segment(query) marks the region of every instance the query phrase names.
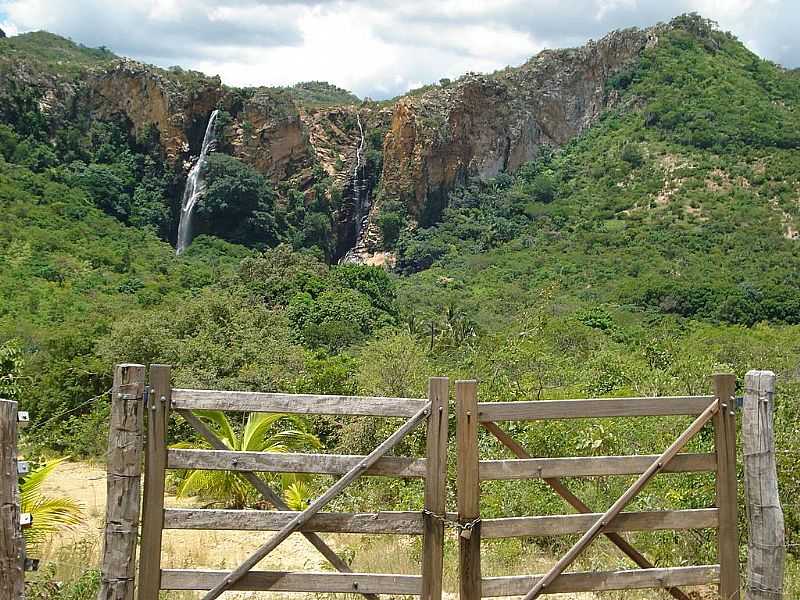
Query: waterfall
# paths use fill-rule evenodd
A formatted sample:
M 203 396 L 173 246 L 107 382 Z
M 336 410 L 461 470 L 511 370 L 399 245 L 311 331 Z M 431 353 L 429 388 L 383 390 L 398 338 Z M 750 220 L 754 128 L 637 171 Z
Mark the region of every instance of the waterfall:
M 180 256 L 190 244 L 192 240 L 192 221 L 197 204 L 200 200 L 205 190 L 205 183 L 203 170 L 206 164 L 208 154 L 216 149 L 216 134 L 215 123 L 219 110 L 214 110 L 211 115 L 205 132 L 200 155 L 188 175 L 182 201 L 178 230 L 176 248 L 176 254 Z
M 360 141 L 356 151 L 356 163 L 352 175 L 352 190 L 353 212 L 356 229 L 353 247 L 348 250 L 339 262 L 340 264 L 361 262 L 359 255 L 364 249 L 364 233 L 369 220 L 370 196 L 369 184 L 365 180 L 365 171 L 363 161 L 363 155 L 365 144 L 365 137 L 360 115 L 356 113 L 360 137 Z

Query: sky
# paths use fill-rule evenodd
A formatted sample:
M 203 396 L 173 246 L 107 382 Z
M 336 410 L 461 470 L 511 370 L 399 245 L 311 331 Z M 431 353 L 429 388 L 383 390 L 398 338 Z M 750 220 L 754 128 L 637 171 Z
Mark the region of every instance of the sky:
M 518 65 L 542 49 L 577 46 L 617 28 L 651 25 L 692 10 L 718 22 L 723 30 L 731 31 L 755 53 L 791 68 L 800 66 L 800 49 L 797 32 L 800 28 L 800 0 L 309 0 L 0 0 L 0 27 L 9 35 L 44 29 L 89 46 L 106 46 L 115 53 L 164 67 L 176 65 L 220 76 L 229 86 L 286 85 L 301 81 L 324 80 L 372 99 L 388 98 L 444 77 L 455 78 L 466 72 L 490 72 L 508 65 Z

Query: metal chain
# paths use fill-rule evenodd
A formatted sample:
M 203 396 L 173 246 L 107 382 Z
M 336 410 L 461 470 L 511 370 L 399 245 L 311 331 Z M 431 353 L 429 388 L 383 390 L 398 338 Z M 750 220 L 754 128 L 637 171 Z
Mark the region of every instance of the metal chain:
M 471 535 L 471 531 L 475 526 L 481 522 L 480 517 L 465 523 L 459 522 L 456 518 L 452 517 L 447 514 L 443 515 L 435 513 L 427 509 L 422 509 L 422 513 L 441 522 L 444 527 L 452 529 L 458 532 L 460 536 L 468 539 Z

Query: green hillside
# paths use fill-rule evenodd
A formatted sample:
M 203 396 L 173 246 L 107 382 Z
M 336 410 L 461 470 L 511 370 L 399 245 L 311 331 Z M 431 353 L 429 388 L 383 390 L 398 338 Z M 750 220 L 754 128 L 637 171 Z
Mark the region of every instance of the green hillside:
M 678 28 L 647 53 L 637 68 L 616 78 L 609 93 L 623 93 L 620 107 L 604 116 L 601 122 L 558 154 L 548 153 L 513 177 L 502 176 L 483 184 L 477 183 L 454 194 L 441 225 L 403 235 L 398 243 L 400 269 L 410 274 L 435 262 L 436 268 L 408 280 L 404 287 L 415 304 L 436 304 L 458 295 L 487 321 L 509 317 L 525 306 L 531 291 L 554 285 L 567 302 L 621 305 L 634 310 L 750 325 L 760 321 L 800 323 L 800 268 L 797 233 L 800 216 L 800 83 L 794 75 L 757 58 L 737 41 L 714 30 L 696 36 Z M 503 306 L 487 305 L 487 293 Z M 442 276 L 455 280 L 439 285 Z
M 20 60 L 36 68 L 38 72 L 45 71 L 71 76 L 78 75 L 88 68 L 106 65 L 112 61 L 119 58 L 106 48 L 90 48 L 54 34 L 44 31 L 38 31 L 0 39 L 0 64 L 6 64 L 13 61 Z

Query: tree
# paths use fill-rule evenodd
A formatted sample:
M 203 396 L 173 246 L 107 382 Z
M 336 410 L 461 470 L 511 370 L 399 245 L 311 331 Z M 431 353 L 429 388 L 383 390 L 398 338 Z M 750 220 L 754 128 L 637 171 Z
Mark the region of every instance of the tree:
M 204 175 L 206 183 L 205 192 L 198 205 L 196 232 L 201 233 L 209 233 L 232 242 L 261 248 L 274 246 L 278 243 L 279 235 L 274 212 L 275 204 L 274 190 L 266 178 L 250 166 L 231 156 L 221 153 L 213 153 L 208 158 Z
M 0 397 L 12 400 L 18 400 L 21 394 L 21 385 L 24 362 L 23 353 L 16 343 L 10 342 L 5 342 L 0 347 Z
M 279 413 L 251 413 L 240 433 L 222 411 L 195 411 L 195 415 L 207 423 L 229 449 L 237 451 L 264 452 L 287 452 L 322 448 L 322 444 L 316 436 L 308 430 L 306 422 L 300 417 Z M 189 470 L 178 486 L 178 496 L 197 495 L 232 508 L 243 508 L 253 504 L 257 497 L 256 490 L 239 473 L 228 471 Z M 303 490 L 308 488 L 300 485 L 298 477 L 287 474 L 282 479 L 282 486 L 292 504 L 298 506 L 308 496 L 302 497 Z M 173 447 L 191 447 L 192 443 L 180 443 Z

